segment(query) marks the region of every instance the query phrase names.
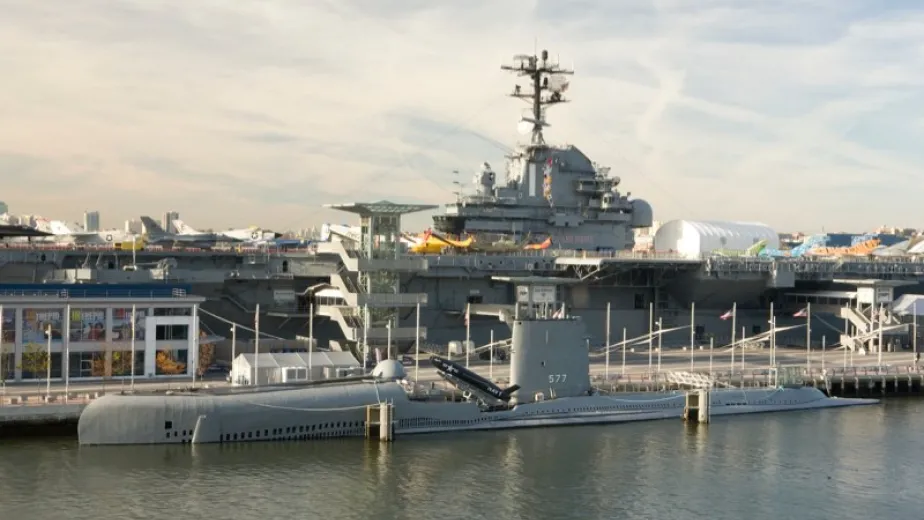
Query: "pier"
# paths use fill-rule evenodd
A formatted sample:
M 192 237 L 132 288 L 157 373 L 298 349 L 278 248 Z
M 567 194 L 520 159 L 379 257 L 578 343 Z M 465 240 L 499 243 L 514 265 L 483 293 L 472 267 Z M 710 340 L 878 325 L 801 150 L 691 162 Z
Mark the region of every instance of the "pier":
M 803 373 L 803 384 L 817 388 L 832 397 L 897 397 L 924 396 L 924 371 L 910 366 L 903 367 L 865 368 L 831 369 L 827 371 L 815 370 Z M 629 392 L 650 392 L 680 390 L 690 388 L 673 377 L 676 373 L 663 372 L 659 374 L 650 375 L 645 374 L 615 375 L 608 380 L 598 377 L 595 382 L 602 391 L 614 394 Z M 717 372 L 712 375 L 717 387 L 759 388 L 773 386 L 773 378 L 768 369 L 755 369 L 743 373 Z M 693 373 L 708 378 L 708 373 Z
M 730 352 L 715 351 L 711 357 L 708 352 L 673 349 L 649 357 L 648 352 L 628 352 L 625 363 L 591 363 L 590 372 L 593 385 L 602 392 L 616 394 L 627 392 L 652 392 L 678 390 L 690 390 L 690 386 L 681 384 L 670 374 L 689 373 L 714 379 L 716 386 L 747 387 L 767 387 L 773 384 L 767 351 L 749 351 L 743 365 L 740 353 L 734 357 L 734 369 Z M 779 366 L 802 373 L 802 384 L 816 387 L 834 397 L 891 397 L 924 396 L 924 369 L 915 363 L 913 352 L 883 352 L 882 366 L 877 366 L 877 356 L 838 352 L 813 352 L 808 364 L 805 350 L 780 348 L 775 356 Z M 0 389 L 0 437 L 48 433 L 74 434 L 80 413 L 89 402 L 104 395 L 133 391 L 127 382 L 100 382 L 73 384 L 66 390 L 63 384 L 53 382 L 50 387 L 33 383 L 8 384 Z M 200 388 L 221 388 L 229 386 L 223 379 L 197 381 L 194 386 L 190 381 L 136 381 L 134 391 L 153 391 L 176 390 L 193 386 Z M 504 387 L 509 379 L 509 365 L 473 359 L 470 369 Z M 421 366 L 417 381 L 419 388 L 432 390 L 449 389 L 433 368 Z M 369 433 L 372 438 L 380 438 L 383 428 Z M 374 423 L 383 424 L 377 408 Z

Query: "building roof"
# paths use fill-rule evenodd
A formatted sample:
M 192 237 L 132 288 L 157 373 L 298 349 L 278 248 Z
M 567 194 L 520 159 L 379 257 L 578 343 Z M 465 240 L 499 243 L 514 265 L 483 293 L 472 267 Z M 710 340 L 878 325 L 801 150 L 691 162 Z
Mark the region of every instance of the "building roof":
M 834 279 L 833 282 L 837 284 L 850 285 L 858 287 L 896 287 L 912 285 L 918 282 L 898 280 L 866 279 Z
M 260 353 L 258 360 L 259 367 L 281 368 L 286 367 L 308 367 L 311 359 L 310 366 L 351 367 L 361 366 L 352 354 L 348 352 L 329 352 L 321 351 L 309 353 Z M 238 359 L 242 359 L 251 367 L 255 365 L 255 354 L 249 353 L 239 354 Z
M 64 300 L 99 301 L 104 302 L 145 301 L 158 300 L 192 304 L 204 302 L 206 298 L 191 295 L 191 286 L 182 284 L 167 284 L 153 283 L 151 284 L 0 284 L 0 301 L 12 303 L 43 303 Z
M 325 204 L 324 207 L 335 209 L 358 214 L 362 216 L 387 215 L 399 215 L 435 209 L 439 207 L 438 205 L 410 204 L 393 203 L 393 202 L 383 200 L 376 202 L 355 202 L 339 204 Z
M 899 315 L 908 315 L 919 316 L 924 314 L 924 295 L 912 294 L 905 294 L 898 298 L 892 305 L 892 312 Z

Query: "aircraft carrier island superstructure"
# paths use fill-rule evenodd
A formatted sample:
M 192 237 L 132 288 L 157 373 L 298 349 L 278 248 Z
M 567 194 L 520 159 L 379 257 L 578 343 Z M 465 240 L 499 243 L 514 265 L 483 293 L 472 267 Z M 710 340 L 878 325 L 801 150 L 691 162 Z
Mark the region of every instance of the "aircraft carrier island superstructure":
M 330 205 L 358 217 L 358 226 L 339 230 L 304 248 L 147 248 L 137 251 L 100 247 L 0 245 L 0 282 L 185 283 L 204 298 L 202 322 L 216 334 L 228 336 L 228 321 L 252 327 L 258 304 L 261 333 L 288 339 L 312 336 L 321 348 L 348 349 L 371 360 L 376 352 L 405 352 L 418 340 L 431 352 L 445 352 L 449 342 L 468 340 L 480 345 L 510 333 L 497 318 L 509 313 L 521 298 L 510 279 L 528 277 L 568 278 L 572 283 L 550 286 L 532 295 L 554 305 L 564 304 L 582 319 L 593 345 L 605 343 L 607 314 L 614 339 L 625 329 L 634 338 L 655 329 L 687 328 L 664 338 L 664 345 L 700 342 L 729 343 L 734 325 L 738 337 L 766 338 L 770 308 L 778 317 L 777 327 L 806 321 L 793 315 L 811 303 L 813 341 L 826 337 L 855 350 L 878 348 L 873 322 L 889 324 L 884 341 L 908 344 L 908 328 L 888 310 L 896 296 L 918 289 L 924 277 L 924 264 L 917 255 L 873 256 L 854 248 L 844 255 L 758 256 L 748 247 L 692 255 L 666 251 L 633 251 L 634 230 L 652 225 L 653 213 L 649 204 L 620 191 L 623 181 L 592 161 L 578 147 L 547 144 L 544 134 L 547 108 L 564 102 L 570 74 L 542 54 L 518 56 L 504 69 L 526 79 L 526 84 L 514 87 L 512 95 L 530 102 L 530 112 L 520 123 L 531 139 L 508 158 L 502 181 L 487 162 L 476 171 L 476 191 L 442 207 L 424 236 L 405 236 L 401 230 L 401 215 L 439 207 L 378 201 Z M 804 329 L 792 335 L 793 343 L 805 341 Z M 238 328 L 238 339 L 252 338 L 244 326 Z

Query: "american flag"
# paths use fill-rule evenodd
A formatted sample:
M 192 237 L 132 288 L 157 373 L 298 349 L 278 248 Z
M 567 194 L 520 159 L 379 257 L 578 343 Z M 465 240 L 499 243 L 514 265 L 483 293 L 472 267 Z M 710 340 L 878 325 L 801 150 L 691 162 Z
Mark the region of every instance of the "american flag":
M 793 317 L 807 317 L 808 313 L 807 308 L 803 308 L 794 314 Z
M 725 320 L 732 318 L 735 314 L 734 310 L 729 310 L 720 316 L 720 319 Z

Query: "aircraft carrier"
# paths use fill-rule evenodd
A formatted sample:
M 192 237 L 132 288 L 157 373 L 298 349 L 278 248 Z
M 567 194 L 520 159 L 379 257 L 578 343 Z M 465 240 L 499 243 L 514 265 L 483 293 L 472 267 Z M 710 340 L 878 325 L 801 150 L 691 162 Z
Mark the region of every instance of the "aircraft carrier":
M 419 340 L 429 352 L 446 352 L 450 342 L 484 343 L 508 334 L 500 319 L 520 298 L 510 280 L 532 276 L 564 279 L 546 301 L 562 302 L 583 319 L 592 343 L 616 342 L 624 328 L 630 337 L 686 327 L 662 338 L 665 345 L 704 342 L 729 343 L 734 334 L 757 337 L 769 329 L 770 309 L 779 319 L 777 327 L 806 322 L 799 313 L 811 303 L 811 339 L 868 351 L 886 343 L 869 335 L 872 322 L 887 323 L 888 344 L 909 345 L 907 319 L 890 314 L 889 305 L 902 294 L 916 290 L 924 277 L 924 262 L 912 255 L 875 256 L 853 248 L 801 256 L 759 255 L 749 250 L 705 252 L 695 255 L 666 251 L 633 251 L 636 231 L 653 225 L 651 205 L 623 191 L 622 179 L 596 163 L 575 146 L 547 144 L 544 133 L 548 108 L 568 101 L 565 96 L 572 71 L 562 68 L 543 51 L 537 55 L 519 55 L 502 68 L 523 80 L 510 93 L 530 105 L 519 126 L 531 139 L 506 158 L 503 180 L 487 162 L 475 174 L 476 191 L 443 206 L 372 201 L 328 205 L 354 216 L 357 225 L 336 231 L 305 247 L 147 248 L 137 251 L 108 247 L 0 245 L 0 281 L 36 283 L 185 283 L 207 299 L 203 323 L 216 334 L 227 335 L 228 321 L 251 326 L 259 303 L 261 333 L 286 338 L 313 336 L 321 348 L 348 349 L 370 360 L 390 350 L 405 352 Z M 431 230 L 418 238 L 401 232 L 401 215 L 439 208 Z M 780 343 L 805 341 L 805 332 L 796 331 L 791 339 L 783 335 Z M 242 328 L 238 338 L 249 338 Z

